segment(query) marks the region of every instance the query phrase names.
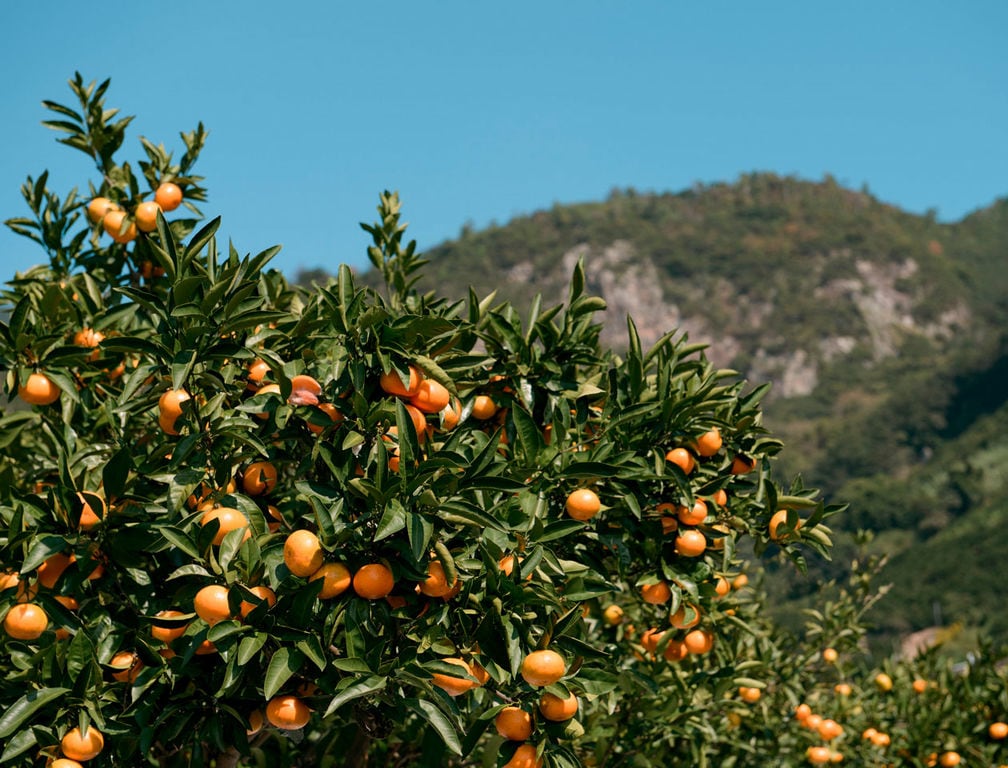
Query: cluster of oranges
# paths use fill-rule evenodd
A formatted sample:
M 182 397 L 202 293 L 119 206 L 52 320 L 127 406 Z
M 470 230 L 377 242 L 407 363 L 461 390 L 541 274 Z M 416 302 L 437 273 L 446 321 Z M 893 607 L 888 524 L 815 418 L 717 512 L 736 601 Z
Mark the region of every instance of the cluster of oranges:
M 149 233 L 157 227 L 157 217 L 159 212 L 167 213 L 178 208 L 183 199 L 183 190 L 172 181 L 166 181 L 161 183 L 155 191 L 153 200 L 139 202 L 130 213 L 117 203 L 105 197 L 95 197 L 87 205 L 87 216 L 94 224 L 100 224 L 106 233 L 116 242 L 122 244 L 129 243 L 137 237 L 138 232 Z

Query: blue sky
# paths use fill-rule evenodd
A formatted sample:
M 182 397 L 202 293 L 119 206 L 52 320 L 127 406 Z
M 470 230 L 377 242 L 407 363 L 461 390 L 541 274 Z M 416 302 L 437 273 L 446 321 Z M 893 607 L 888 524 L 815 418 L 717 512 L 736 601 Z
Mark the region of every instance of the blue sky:
M 811 3 L 806 0 L 750 2 L 504 2 L 218 2 L 131 3 L 107 6 L 54 1 L 8 4 L 0 17 L 0 66 L 5 75 L 0 97 L 0 219 L 25 214 L 18 190 L 26 175 L 49 169 L 53 189 L 84 188 L 97 177 L 86 156 L 54 142 L 57 135 L 40 126 L 43 98 L 70 103 L 67 81 L 77 69 L 88 79 L 112 78 L 107 104 L 136 116 L 122 158 L 134 161 L 140 156 L 138 134 L 179 149 L 178 134 L 202 120 L 211 134 L 198 166 L 210 191 L 204 213 L 223 216 L 221 233 L 245 253 L 282 243 L 275 265 L 292 275 L 299 268 L 365 265 L 367 239 L 357 222 L 371 219 L 381 190 L 399 189 L 411 233 L 423 250 L 456 235 L 467 221 L 478 227 L 560 203 L 601 200 L 613 187 L 676 192 L 698 181 L 728 181 L 756 169 L 820 180 L 824 173 L 914 212 L 935 208 L 942 220 L 954 220 L 1008 193 L 1008 4 L 1002 0 Z M 5 229 L 0 234 L 0 281 L 45 257 L 41 250 Z

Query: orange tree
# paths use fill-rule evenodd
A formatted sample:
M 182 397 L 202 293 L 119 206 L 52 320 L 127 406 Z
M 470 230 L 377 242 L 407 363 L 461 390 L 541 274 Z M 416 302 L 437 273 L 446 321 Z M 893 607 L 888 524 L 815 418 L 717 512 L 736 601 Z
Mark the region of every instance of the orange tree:
M 782 446 L 761 428 L 758 390 L 746 393 L 734 372 L 718 370 L 674 332 L 644 350 L 631 320 L 623 357 L 601 349 L 594 314 L 605 305 L 585 292 L 582 266 L 575 268 L 566 304 L 547 308 L 537 300 L 525 316 L 490 296 L 451 301 L 414 290 L 422 260 L 405 237 L 397 195 L 382 194 L 367 253 L 386 283 L 383 293 L 359 287 L 346 266 L 330 284 L 305 292 L 267 267 L 277 248 L 251 256 L 217 248 L 217 219 L 197 229 L 205 191 L 192 170 L 205 140 L 203 126 L 182 135 L 182 157 L 141 138 L 145 158 L 134 167 L 116 160 L 129 121 L 103 105 L 108 83 L 88 84 L 76 75 L 73 107 L 45 101 L 63 142 L 93 157 L 101 178 L 84 195 L 49 191 L 44 173 L 22 188 L 31 214 L 7 224 L 45 249 L 49 262 L 11 280 L 2 300 L 11 309 L 0 329 L 0 360 L 11 405 L 0 418 L 0 495 L 2 578 L 0 597 L 0 765 L 35 765 L 56 758 L 95 765 L 365 765 L 578 765 L 579 761 L 649 765 L 673 744 L 685 757 L 707 755 L 712 725 L 697 718 L 696 703 L 754 683 L 753 660 L 733 651 L 740 638 L 760 636 L 724 594 L 738 571 L 738 541 L 760 553 L 772 545 L 802 565 L 802 550 L 829 551 L 827 518 L 837 511 L 797 484 L 782 490 L 770 479 L 770 459 Z M 639 716 L 645 688 L 664 701 L 652 749 L 626 750 L 609 724 Z M 657 655 L 675 662 L 650 682 L 627 666 Z M 638 643 L 620 614 L 635 616 Z M 630 734 L 652 731 L 626 721 Z

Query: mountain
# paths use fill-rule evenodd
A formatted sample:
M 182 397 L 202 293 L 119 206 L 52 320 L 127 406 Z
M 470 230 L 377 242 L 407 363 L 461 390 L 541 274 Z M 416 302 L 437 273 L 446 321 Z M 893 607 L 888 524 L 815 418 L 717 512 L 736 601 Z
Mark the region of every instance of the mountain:
M 673 327 L 708 345 L 707 356 L 719 365 L 737 370 L 752 383 L 773 382 L 764 421 L 788 443 L 780 462 L 783 473 L 802 473 L 805 482 L 853 505 L 837 526 L 843 531 L 834 565 L 820 564 L 818 576 L 837 574 L 855 552 L 852 533 L 864 528 L 875 530 L 874 548 L 890 552 L 893 589 L 877 618 L 883 632 L 896 635 L 924 628 L 937 616 L 1008 637 L 1008 621 L 986 619 L 1003 614 L 989 586 L 1008 574 L 1008 538 L 995 534 L 1008 515 L 1008 437 L 1008 199 L 1003 199 L 954 223 L 940 223 L 933 214 L 915 215 L 878 200 L 866 190 L 849 190 L 828 176 L 819 183 L 758 172 L 729 183 L 699 185 L 673 195 L 615 191 L 603 202 L 559 206 L 480 231 L 464 230 L 459 238 L 431 249 L 422 287 L 462 298 L 471 284 L 481 296 L 493 290 L 521 304 L 537 293 L 561 302 L 573 264 L 584 258 L 589 289 L 607 300 L 604 337 L 616 349 L 625 344 L 625 316 L 631 313 L 645 344 Z M 773 586 L 783 602 L 800 606 L 812 582 L 791 579 Z

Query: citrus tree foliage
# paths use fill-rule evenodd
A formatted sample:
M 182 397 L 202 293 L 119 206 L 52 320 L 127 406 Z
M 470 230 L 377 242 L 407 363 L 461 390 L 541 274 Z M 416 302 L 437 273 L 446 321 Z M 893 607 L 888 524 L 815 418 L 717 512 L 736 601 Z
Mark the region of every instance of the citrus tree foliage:
M 128 121 L 103 105 L 107 83 L 86 85 L 77 75 L 74 108 L 46 101 L 63 142 L 94 157 L 100 176 L 85 195 L 56 196 L 42 174 L 23 186 L 31 216 L 7 222 L 45 249 L 49 263 L 16 277 L 2 296 L 11 312 L 0 329 L 0 363 L 11 404 L 0 419 L 0 516 L 3 522 L 0 660 L 0 764 L 35 765 L 47 756 L 81 757 L 90 732 L 104 737 L 89 765 L 235 765 L 490 764 L 571 766 L 586 763 L 638 765 L 611 724 L 632 715 L 652 719 L 658 755 L 671 744 L 693 759 L 709 755 L 713 724 L 696 717 L 696 704 L 753 683 L 769 665 L 761 653 L 732 650 L 760 635 L 729 590 L 740 540 L 759 553 L 772 544 L 801 565 L 806 549 L 828 554 L 828 508 L 799 483 L 782 489 L 770 479 L 770 460 L 781 446 L 760 427 L 759 390 L 747 393 L 733 372 L 717 370 L 675 331 L 643 350 L 630 320 L 628 352 L 620 358 L 600 348 L 594 315 L 604 302 L 585 293 L 582 267 L 575 268 L 566 304 L 520 312 L 487 296 L 455 301 L 413 290 L 422 261 L 405 238 L 397 195 L 382 194 L 368 254 L 387 282 L 384 294 L 357 287 L 346 266 L 330 284 L 308 291 L 293 288 L 268 264 L 276 248 L 252 256 L 218 248 L 215 219 L 197 229 L 204 191 L 192 170 L 206 135 L 201 127 L 182 135 L 182 158 L 144 139 L 139 173 L 116 159 Z M 517 739 L 498 736 L 505 707 L 519 724 Z M 182 208 L 162 193 L 167 182 L 182 191 Z M 632 635 L 620 611 L 638 625 Z

